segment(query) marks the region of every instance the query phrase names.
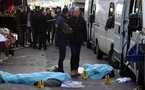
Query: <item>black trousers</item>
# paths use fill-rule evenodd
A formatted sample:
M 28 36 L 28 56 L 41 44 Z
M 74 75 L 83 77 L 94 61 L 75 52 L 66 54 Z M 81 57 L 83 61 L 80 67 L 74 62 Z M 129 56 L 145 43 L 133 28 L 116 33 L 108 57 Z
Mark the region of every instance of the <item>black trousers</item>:
M 80 57 L 81 45 L 70 45 L 71 49 L 71 59 L 70 63 L 71 67 L 71 71 L 76 70 L 78 70 L 79 66 Z
M 33 28 L 33 47 L 36 48 L 37 46 L 38 41 L 37 43 L 38 40 L 38 30 L 35 28 Z
M 52 36 L 51 40 L 52 44 L 54 43 L 55 33 L 55 24 L 53 24 L 52 31 Z
M 39 49 L 41 49 L 43 47 L 45 50 L 47 46 L 46 45 L 46 39 L 47 41 L 46 35 L 47 37 L 46 32 L 39 32 Z
M 20 45 L 23 46 L 24 46 L 25 42 L 26 30 L 28 29 L 25 27 L 21 27 L 20 31 L 19 32 L 20 37 L 19 35 L 19 37 Z

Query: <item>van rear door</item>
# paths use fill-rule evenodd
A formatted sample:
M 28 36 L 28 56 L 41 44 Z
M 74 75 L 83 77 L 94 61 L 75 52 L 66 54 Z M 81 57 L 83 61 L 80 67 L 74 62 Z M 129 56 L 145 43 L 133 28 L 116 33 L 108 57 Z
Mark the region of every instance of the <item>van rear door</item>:
M 106 19 L 112 18 L 110 23 L 112 23 L 111 28 L 109 29 L 105 27 L 106 33 L 106 45 L 105 43 L 106 47 L 105 45 L 106 49 L 106 53 L 109 54 L 110 50 L 113 50 L 112 46 L 114 42 L 114 21 L 115 7 L 115 2 L 111 1 L 110 2 L 108 5 L 109 5 L 108 14 L 108 18 Z
M 131 0 L 118 0 L 116 4 L 115 17 L 115 25 L 114 30 L 115 28 L 114 34 L 115 32 L 114 37 L 114 55 L 116 59 L 120 61 L 121 59 L 121 53 L 124 52 L 125 52 L 126 46 L 125 48 L 124 45 L 125 47 L 125 43 L 127 43 L 128 27 L 127 28 L 128 24 L 129 11 L 130 1 Z M 123 53 L 125 54 L 127 53 L 125 53 Z

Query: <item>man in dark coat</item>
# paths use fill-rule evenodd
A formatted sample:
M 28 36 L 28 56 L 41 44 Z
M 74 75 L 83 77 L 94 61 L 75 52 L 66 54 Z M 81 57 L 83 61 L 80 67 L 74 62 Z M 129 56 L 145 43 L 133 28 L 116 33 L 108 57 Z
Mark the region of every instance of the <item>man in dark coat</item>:
M 36 5 L 35 10 L 33 13 L 32 17 L 32 21 L 33 35 L 33 48 L 36 49 L 37 47 L 37 43 L 38 39 L 37 41 L 38 37 L 38 22 L 39 24 L 38 18 L 37 20 L 39 13 L 40 15 L 40 8 L 41 7 L 37 6 Z
M 58 41 L 57 43 L 58 39 L 57 41 L 56 28 L 58 27 L 55 26 L 56 22 L 53 23 L 55 23 L 53 27 L 53 32 L 52 43 L 55 36 L 55 46 L 58 47 Z M 56 15 L 55 15 L 54 19 L 57 19 L 61 13 L 61 7 L 57 6 L 55 12 Z
M 68 35 L 65 35 L 61 29 L 61 28 L 63 24 L 63 23 L 67 21 L 67 16 L 68 18 L 69 13 L 67 8 L 65 8 L 62 10 L 62 14 L 58 16 L 57 20 L 56 21 L 56 37 L 57 35 L 56 39 L 58 44 L 59 50 L 59 55 L 58 68 L 58 72 L 64 72 L 63 67 L 63 62 L 65 58 L 66 52 L 66 47 L 68 44 Z
M 72 37 L 70 42 L 71 52 L 71 63 L 70 61 L 71 69 L 71 76 L 75 76 L 80 75 L 78 72 L 78 70 L 80 58 L 81 45 L 85 42 L 87 41 L 87 37 L 86 24 L 85 20 L 80 15 L 80 9 L 79 7 L 75 7 L 74 9 L 73 16 L 71 16 L 68 20 L 68 25 L 72 28 L 73 32 Z
M 37 49 L 41 50 L 43 46 L 44 51 L 45 50 L 47 50 L 46 41 L 47 37 L 46 39 L 47 34 L 46 36 L 47 26 L 47 21 L 46 17 L 43 12 L 43 10 L 40 10 L 40 14 L 38 16 L 38 18 L 37 18 L 39 22 L 38 23 L 38 33 L 39 37 L 38 35 L 39 39 L 39 48 Z
M 22 10 L 20 14 L 20 25 L 21 23 L 20 27 L 21 25 L 20 34 L 20 44 L 23 48 L 25 46 L 24 41 L 25 43 L 25 35 L 27 28 L 27 11 L 26 10 Z
M 46 8 L 46 12 L 47 24 L 47 34 L 48 44 L 50 44 L 50 34 L 52 33 L 50 33 L 52 30 L 53 21 L 53 17 L 52 17 L 50 8 Z M 53 43 L 52 41 L 51 43 Z

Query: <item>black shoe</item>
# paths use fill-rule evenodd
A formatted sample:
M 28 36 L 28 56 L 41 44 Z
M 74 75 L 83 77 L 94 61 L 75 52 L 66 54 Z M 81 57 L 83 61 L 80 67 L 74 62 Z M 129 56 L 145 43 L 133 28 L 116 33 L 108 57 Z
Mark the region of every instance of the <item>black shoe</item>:
M 47 50 L 47 48 L 44 48 L 44 50 Z
M 10 53 L 13 57 L 14 55 L 14 50 L 9 50 L 9 55 Z
M 57 68 L 57 70 L 56 68 L 54 72 L 60 72 L 64 73 L 64 70 L 61 70 Z
M 41 50 L 41 48 L 37 48 L 40 50 Z
M 37 49 L 37 47 L 35 46 L 32 48 Z

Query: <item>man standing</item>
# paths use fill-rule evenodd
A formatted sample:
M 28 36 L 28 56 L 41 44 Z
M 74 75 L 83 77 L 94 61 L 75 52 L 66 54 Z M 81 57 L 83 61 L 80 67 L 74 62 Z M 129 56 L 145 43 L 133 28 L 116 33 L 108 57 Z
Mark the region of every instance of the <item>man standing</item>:
M 40 8 L 41 7 L 37 6 L 36 5 L 35 10 L 32 17 L 32 21 L 33 35 L 33 48 L 36 49 L 37 47 L 37 43 L 38 39 L 37 41 L 38 37 L 38 25 L 39 21 L 38 20 L 38 16 L 40 13 Z
M 39 22 L 38 25 L 38 32 L 39 44 L 39 48 L 37 49 L 41 50 L 43 46 L 44 51 L 45 50 L 47 50 L 46 41 L 47 37 L 46 39 L 47 34 L 46 36 L 47 26 L 47 20 L 45 14 L 44 16 L 43 8 L 42 10 L 41 8 L 40 13 L 37 18 Z
M 55 22 L 53 30 L 54 30 L 53 35 L 53 39 L 55 36 L 55 46 L 58 47 L 58 41 L 57 43 L 58 39 L 57 41 L 57 36 L 55 32 L 56 32 L 56 28 L 58 27 L 55 26 L 56 22 Z M 55 19 L 57 19 L 61 13 L 61 7 L 57 6 L 56 9 L 55 14 L 56 14 L 54 18 Z
M 80 9 L 79 7 L 75 7 L 74 9 L 73 16 L 71 16 L 68 20 L 68 25 L 72 28 L 73 32 L 72 37 L 70 42 L 71 52 L 71 59 L 70 63 L 71 67 L 71 76 L 75 77 L 76 76 L 80 75 L 78 72 L 78 70 L 80 58 L 81 45 L 85 43 L 84 42 L 88 41 L 87 40 L 87 36 L 86 25 L 85 19 L 80 16 Z
M 47 25 L 47 33 L 49 34 L 47 34 L 48 46 L 50 43 L 50 38 L 51 40 L 50 36 L 52 29 L 53 21 L 52 23 L 53 18 L 51 14 L 51 12 L 50 8 L 46 8 L 46 13 Z M 52 42 L 51 41 L 51 43 L 52 43 Z
M 67 16 L 68 18 L 69 13 L 67 8 L 64 8 L 62 11 L 62 12 L 58 17 L 56 21 L 56 35 L 57 35 L 56 39 L 58 43 L 59 51 L 59 55 L 58 68 L 58 72 L 64 72 L 63 67 L 63 62 L 65 58 L 66 52 L 66 47 L 68 44 L 68 37 L 69 35 L 64 34 L 62 30 L 61 29 L 61 28 L 64 22 L 65 23 L 67 20 Z
M 25 40 L 25 35 L 27 28 L 27 11 L 23 8 L 20 14 L 20 21 L 21 27 L 20 31 L 21 29 L 20 34 L 20 44 L 23 48 L 25 46 L 25 42 L 24 44 Z

